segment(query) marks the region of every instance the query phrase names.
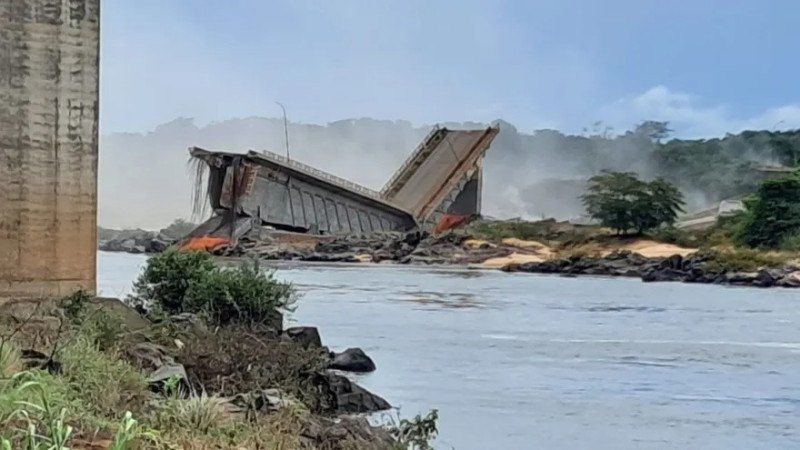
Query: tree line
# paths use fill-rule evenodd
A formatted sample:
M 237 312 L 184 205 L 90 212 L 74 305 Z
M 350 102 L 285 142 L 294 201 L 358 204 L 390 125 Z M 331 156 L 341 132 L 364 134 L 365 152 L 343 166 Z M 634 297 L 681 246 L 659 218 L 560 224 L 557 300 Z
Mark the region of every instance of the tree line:
M 660 227 L 673 226 L 685 203 L 682 193 L 671 183 L 662 178 L 645 181 L 632 172 L 615 172 L 605 170 L 588 181 L 586 193 L 580 196 L 590 216 L 622 236 L 629 233 L 640 234 Z M 735 244 L 752 248 L 800 251 L 800 170 L 765 180 L 744 200 L 745 210 L 736 214 L 732 219 L 733 239 Z

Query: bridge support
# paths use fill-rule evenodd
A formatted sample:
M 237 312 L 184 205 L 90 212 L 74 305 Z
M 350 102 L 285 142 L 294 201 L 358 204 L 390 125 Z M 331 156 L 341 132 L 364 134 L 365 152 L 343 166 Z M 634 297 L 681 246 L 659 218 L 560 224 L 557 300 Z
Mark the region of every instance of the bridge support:
M 100 0 L 0 0 L 0 297 L 14 298 L 62 296 L 81 288 L 95 292 L 97 188 Z

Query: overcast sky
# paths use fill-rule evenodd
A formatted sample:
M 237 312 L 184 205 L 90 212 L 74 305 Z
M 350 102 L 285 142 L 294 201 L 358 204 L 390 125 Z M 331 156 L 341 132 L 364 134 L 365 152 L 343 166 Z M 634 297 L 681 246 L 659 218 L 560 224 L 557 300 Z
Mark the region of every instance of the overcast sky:
M 415 124 L 504 118 L 526 131 L 549 126 L 576 132 L 599 119 L 621 128 L 643 119 L 670 120 L 683 135 L 711 135 L 748 128 L 800 127 L 800 85 L 797 81 L 800 2 L 785 0 L 682 0 L 660 1 L 630 0 L 449 0 L 136 0 L 105 0 L 103 10 L 101 76 L 101 132 L 145 132 L 178 116 L 196 118 L 199 124 L 238 117 L 280 115 L 276 100 L 286 104 L 291 120 L 318 123 L 353 117 L 412 120 Z

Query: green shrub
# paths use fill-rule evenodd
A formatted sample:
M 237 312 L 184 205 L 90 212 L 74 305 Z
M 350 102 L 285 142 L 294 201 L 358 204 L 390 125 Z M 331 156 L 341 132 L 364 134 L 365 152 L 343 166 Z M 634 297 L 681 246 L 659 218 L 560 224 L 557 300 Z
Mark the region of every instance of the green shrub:
M 438 419 L 438 410 L 434 409 L 428 413 L 425 417 L 418 415 L 411 420 L 401 419 L 398 425 L 389 430 L 403 447 L 416 450 L 432 450 L 433 448 L 431 441 L 435 440 L 438 434 L 438 429 L 437 425 Z
M 800 233 L 800 171 L 764 181 L 754 196 L 746 202 L 748 212 L 746 220 L 740 234 L 740 241 L 749 247 L 756 248 L 779 248 L 786 237 L 795 235 Z
M 257 261 L 247 261 L 235 268 L 217 267 L 208 253 L 195 251 L 185 252 L 172 249 L 150 258 L 146 267 L 134 285 L 134 294 L 129 299 L 136 305 L 170 314 L 189 313 L 201 314 L 214 324 L 223 325 L 234 322 L 271 324 L 280 317 L 280 310 L 290 310 L 296 298 L 293 286 L 274 277 L 274 271 L 261 270 Z
M 192 285 L 187 293 L 184 307 L 186 311 L 205 314 L 213 323 L 223 325 L 233 322 L 240 323 L 270 323 L 276 319 L 276 314 L 281 310 L 291 309 L 295 297 L 293 285 L 275 279 L 273 271 L 262 271 L 256 260 L 243 262 L 238 268 L 218 268 L 212 271 Z
M 186 302 L 186 295 L 190 287 L 207 277 L 216 269 L 210 254 L 200 251 L 179 251 L 175 249 L 168 249 L 167 251 L 149 258 L 143 272 L 135 282 L 133 288 L 133 294 L 129 300 L 136 306 L 146 309 L 157 307 L 172 313 L 184 312 L 183 308 Z

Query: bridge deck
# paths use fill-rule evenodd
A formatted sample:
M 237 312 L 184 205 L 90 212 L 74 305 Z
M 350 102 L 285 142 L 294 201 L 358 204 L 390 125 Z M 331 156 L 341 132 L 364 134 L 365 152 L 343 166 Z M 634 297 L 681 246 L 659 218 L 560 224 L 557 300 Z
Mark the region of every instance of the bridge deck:
M 450 130 L 446 128 L 434 128 L 417 149 L 390 180 L 382 191 L 383 199 L 409 211 L 419 220 L 436 208 L 438 202 L 470 171 L 476 169 L 477 164 L 499 131 L 498 128 L 491 127 L 483 130 Z

